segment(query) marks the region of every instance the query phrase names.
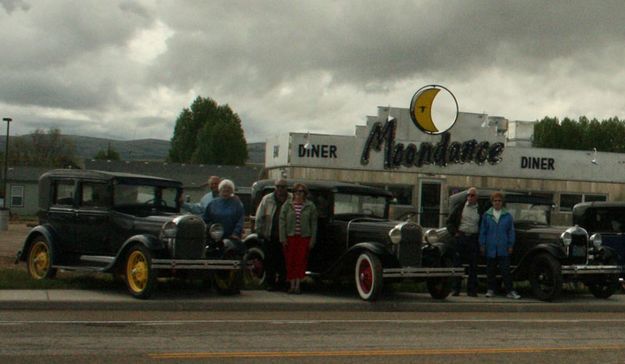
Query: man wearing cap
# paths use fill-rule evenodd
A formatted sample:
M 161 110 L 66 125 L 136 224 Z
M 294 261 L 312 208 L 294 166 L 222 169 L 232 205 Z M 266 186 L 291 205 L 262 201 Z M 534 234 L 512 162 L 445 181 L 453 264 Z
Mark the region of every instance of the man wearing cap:
M 279 219 L 281 208 L 285 201 L 293 197 L 287 190 L 287 180 L 280 178 L 275 181 L 275 191 L 264 196 L 259 205 L 256 212 L 255 231 L 263 241 L 265 256 L 265 262 L 266 283 L 267 289 L 271 291 L 284 289 L 286 281 L 286 269 L 282 246 L 279 237 Z

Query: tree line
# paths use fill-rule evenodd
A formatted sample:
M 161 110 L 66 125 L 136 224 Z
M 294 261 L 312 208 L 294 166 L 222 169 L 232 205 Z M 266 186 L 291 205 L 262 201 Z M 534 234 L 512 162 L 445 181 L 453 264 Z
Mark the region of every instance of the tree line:
M 593 150 L 594 147 L 598 151 L 622 153 L 625 153 L 625 120 L 621 120 L 617 117 L 614 117 L 600 121 L 595 118 L 591 120 L 584 116 L 580 116 L 578 120 L 567 118 L 562 119 L 561 121 L 554 117 L 545 117 L 534 125 L 533 146 L 541 148 L 567 149 L 574 150 Z

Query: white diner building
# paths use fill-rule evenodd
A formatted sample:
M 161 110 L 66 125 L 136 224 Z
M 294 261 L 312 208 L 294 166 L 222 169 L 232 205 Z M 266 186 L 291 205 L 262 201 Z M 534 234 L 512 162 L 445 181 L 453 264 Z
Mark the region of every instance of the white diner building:
M 455 123 L 448 133 L 448 141 L 443 134 L 433 135 L 424 133 L 414 125 L 408 108 L 378 107 L 377 116 L 368 116 L 365 125 L 356 125 L 354 135 L 331 135 L 287 132 L 267 138 L 265 161 L 269 179 L 278 177 L 342 181 L 383 187 L 395 193 L 399 204 L 414 205 L 419 213 L 418 222 L 427 227 L 442 226 L 448 213 L 448 196 L 473 185 L 478 188 L 526 192 L 551 198 L 557 204 L 551 222 L 558 224 L 570 224 L 572 205 L 584 201 L 606 201 L 625 200 L 625 154 L 537 148 L 530 147 L 534 122 L 514 121 L 478 113 L 459 112 Z M 470 148 L 467 154 L 460 153 L 466 147 Z M 389 133 L 387 126 L 396 128 Z

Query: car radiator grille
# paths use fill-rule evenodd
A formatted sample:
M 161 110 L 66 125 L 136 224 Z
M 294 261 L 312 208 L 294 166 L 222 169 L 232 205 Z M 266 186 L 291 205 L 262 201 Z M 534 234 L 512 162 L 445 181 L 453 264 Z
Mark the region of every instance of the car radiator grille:
M 206 245 L 205 240 L 206 233 L 204 224 L 199 217 L 193 216 L 189 216 L 179 222 L 174 255 L 174 259 L 199 259 L 203 258 L 204 250 Z
M 417 224 L 407 223 L 402 228 L 401 241 L 397 253 L 400 265 L 404 267 L 417 267 L 421 266 L 422 254 L 422 230 Z
M 572 235 L 572 241 L 569 247 L 569 256 L 571 263 L 582 264 L 586 262 L 587 252 L 587 245 L 588 243 L 585 235 Z

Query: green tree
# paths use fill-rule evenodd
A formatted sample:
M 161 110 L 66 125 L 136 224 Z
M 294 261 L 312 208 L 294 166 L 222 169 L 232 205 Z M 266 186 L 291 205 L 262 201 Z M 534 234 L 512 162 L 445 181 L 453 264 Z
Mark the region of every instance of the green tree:
M 113 148 L 112 148 L 110 143 L 108 143 L 108 146 L 106 150 L 102 150 L 98 151 L 94 157 L 94 159 L 99 160 L 113 160 L 118 161 L 121 159 L 119 153 Z
M 169 153 L 169 160 L 173 162 L 214 164 L 243 165 L 247 159 L 247 145 L 239 116 L 227 105 L 219 105 L 213 100 L 209 98 L 203 98 L 198 96 L 189 108 L 183 109 L 176 122 Z
M 76 160 L 75 147 L 73 143 L 67 138 L 63 137 L 59 129 L 51 128 L 46 132 L 41 129 L 36 129 L 33 133 L 19 137 L 14 137 L 10 138 L 9 156 L 9 164 L 20 166 L 39 166 L 64 168 L 68 166 L 77 166 Z

